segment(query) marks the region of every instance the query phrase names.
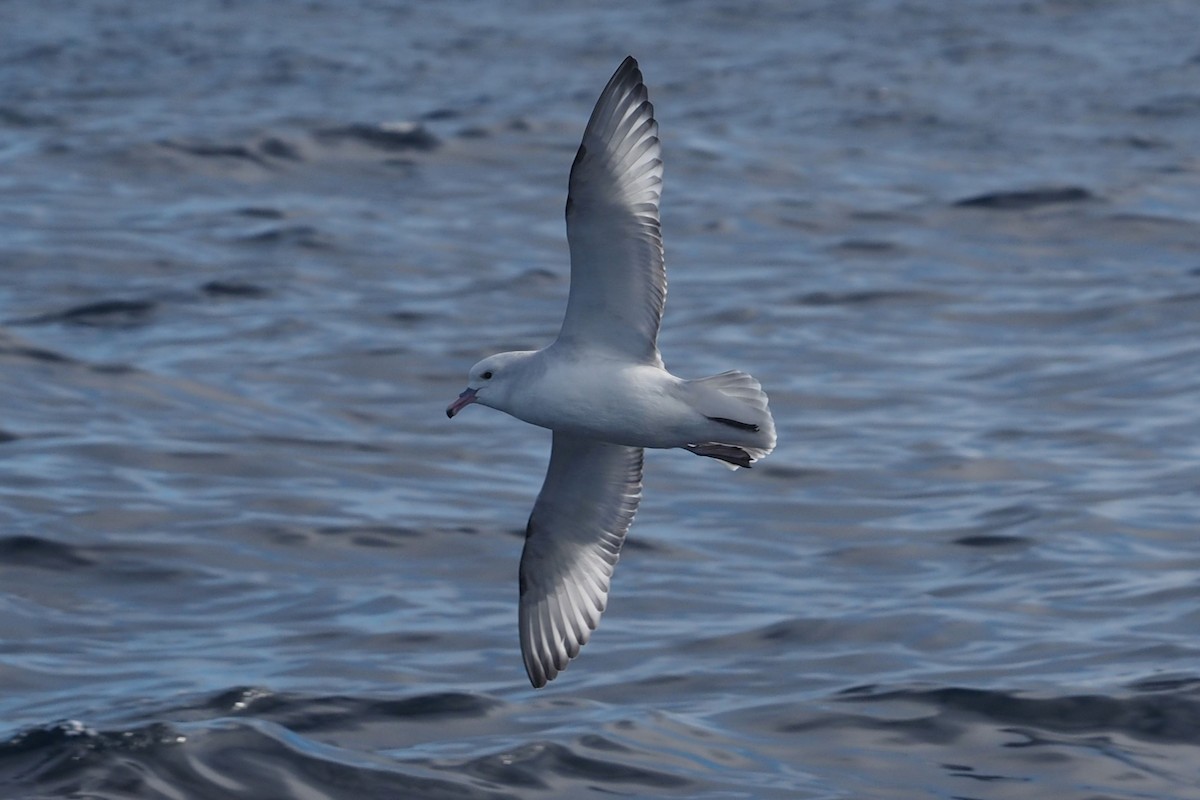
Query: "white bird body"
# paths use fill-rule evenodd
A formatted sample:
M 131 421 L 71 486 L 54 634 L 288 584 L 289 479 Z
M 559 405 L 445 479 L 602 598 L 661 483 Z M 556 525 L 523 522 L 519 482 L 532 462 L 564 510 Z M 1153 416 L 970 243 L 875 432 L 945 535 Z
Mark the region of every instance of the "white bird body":
M 774 434 L 763 431 L 772 424 L 769 416 L 738 398 L 713 389 L 706 380 L 690 381 L 676 377 L 662 367 L 631 362 L 605 354 L 554 343 L 543 350 L 504 354 L 516 357 L 505 368 L 505 375 L 517 378 L 505 381 L 505 392 L 481 395 L 477 401 L 534 425 L 559 432 L 610 443 L 636 447 L 679 448 L 698 443 L 716 441 L 756 449 L 768 449 Z M 759 431 L 744 430 L 713 419 L 733 419 L 759 426 Z
M 484 359 L 472 367 L 467 389 L 446 410 L 450 418 L 471 403 L 483 404 L 554 432 L 549 469 L 528 523 L 520 570 L 519 632 L 526 670 L 535 688 L 554 678 L 588 640 L 606 606 L 611 576 L 641 496 L 643 448 L 683 448 L 733 467 L 748 467 L 771 452 L 777 439 L 765 392 L 753 377 L 735 370 L 696 380 L 679 379 L 665 369 L 656 344 L 667 290 L 658 207 L 663 173 L 657 123 L 637 63 L 630 56 L 618 68 L 596 103 L 571 170 L 566 216 L 571 258 L 571 289 L 558 340 L 542 350 L 502 353 Z

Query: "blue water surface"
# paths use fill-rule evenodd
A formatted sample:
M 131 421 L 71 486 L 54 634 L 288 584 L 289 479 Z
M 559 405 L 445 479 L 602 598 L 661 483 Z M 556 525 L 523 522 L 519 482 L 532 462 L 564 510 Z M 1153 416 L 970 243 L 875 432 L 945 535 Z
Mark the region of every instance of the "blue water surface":
M 602 796 L 716 798 L 1200 798 L 1200 115 L 1200 6 L 1165 1 L 626 3 L 104 2 L 17 1 L 0 7 L 0 796 L 16 798 L 549 798 Z M 569 281 L 562 215 L 567 172 L 594 97 L 627 53 L 640 59 L 660 123 L 667 171 L 662 213 L 671 291 L 660 343 L 669 368 L 690 378 L 741 367 L 763 381 L 779 430 L 779 449 L 758 467 L 733 473 L 679 451 L 647 453 L 645 498 L 623 555 L 603 623 L 578 660 L 544 691 L 528 687 L 517 646 L 516 580 L 524 523 L 545 471 L 549 434 L 483 408 L 444 418 L 472 363 L 493 351 L 544 346 L 557 333 Z

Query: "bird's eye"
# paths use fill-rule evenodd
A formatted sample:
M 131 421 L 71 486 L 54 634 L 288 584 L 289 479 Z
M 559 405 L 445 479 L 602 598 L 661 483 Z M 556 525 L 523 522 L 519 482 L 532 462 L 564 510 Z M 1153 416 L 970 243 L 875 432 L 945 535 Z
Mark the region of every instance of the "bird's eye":
M 490 380 L 493 376 L 492 371 L 484 371 L 481 376 L 485 380 Z

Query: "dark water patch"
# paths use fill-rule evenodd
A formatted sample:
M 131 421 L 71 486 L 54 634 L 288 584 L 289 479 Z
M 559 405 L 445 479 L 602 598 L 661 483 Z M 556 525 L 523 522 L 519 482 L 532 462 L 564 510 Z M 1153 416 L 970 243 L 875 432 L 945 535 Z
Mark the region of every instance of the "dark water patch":
M 538 267 L 534 267 L 523 271 L 513 279 L 513 283 L 518 283 L 522 285 L 527 285 L 534 283 L 545 285 L 555 285 L 563 282 L 566 276 L 562 272 L 550 269 Z
M 891 209 L 887 210 L 881 209 L 866 209 L 850 211 L 847 217 L 852 220 L 874 223 L 917 224 L 921 219 L 913 213 Z
M 188 581 L 197 580 L 199 573 L 196 569 L 188 567 L 175 568 L 158 563 L 148 563 L 142 558 L 118 558 L 100 563 L 99 571 L 123 585 L 134 583 L 179 587 Z
M 962 546 L 980 548 L 995 548 L 1022 547 L 1031 545 L 1033 541 L 1025 537 L 1019 536 L 992 534 L 974 534 L 953 539 L 954 543 Z
M 53 570 L 69 570 L 95 565 L 95 560 L 83 554 L 79 549 L 63 543 L 31 535 L 16 535 L 0 538 L 0 564 L 7 566 L 30 567 Z
M 515 285 L 525 290 L 559 285 L 567 279 L 566 275 L 544 268 L 532 268 L 507 277 L 474 281 L 461 285 L 456 289 L 435 296 L 459 297 L 485 293 L 510 292 Z
M 237 209 L 236 213 L 241 216 L 258 219 L 268 219 L 277 220 L 285 218 L 285 213 L 281 210 L 270 207 L 254 206 Z
M 882 127 L 892 130 L 902 127 L 918 129 L 944 127 L 947 121 L 935 114 L 905 109 L 897 109 L 877 110 L 873 109 L 869 111 L 853 112 L 846 115 L 844 121 L 847 126 L 854 129 L 868 129 Z
M 52 43 L 38 43 L 20 47 L 0 57 L 0 63 L 14 64 L 48 62 L 58 59 L 68 50 L 68 44 L 54 42 Z
M 691 652 L 710 653 L 714 652 L 739 653 L 774 651 L 795 647 L 808 647 L 830 642 L 862 641 L 862 634 L 852 631 L 854 625 L 827 618 L 791 618 L 755 628 L 699 638 L 686 644 L 683 648 Z
M 224 144 L 208 142 L 173 140 L 169 139 L 158 142 L 161 147 L 189 155 L 207 159 L 230 159 L 247 162 L 263 167 L 270 167 L 269 161 L 260 153 L 245 144 Z
M 1162 237 L 1169 237 L 1173 240 L 1192 241 L 1194 237 L 1194 231 L 1199 227 L 1196 222 L 1183 217 L 1144 213 L 1120 212 L 1104 216 L 1100 223 L 1114 239 L 1118 239 L 1156 243 L 1162 241 Z
M 265 138 L 257 144 L 257 149 L 264 155 L 273 158 L 298 162 L 303 160 L 303 153 L 297 145 L 279 137 L 272 136 Z
M 459 129 L 455 134 L 458 137 L 464 139 L 481 139 L 486 138 L 492 135 L 492 131 L 486 127 L 480 126 L 470 126 Z
M 886 732 L 909 745 L 918 744 L 943 746 L 952 744 L 962 739 L 968 731 L 967 725 L 942 715 L 935 715 L 897 719 L 863 719 L 845 715 L 815 714 L 802 720 L 778 724 L 776 728 L 780 733 L 797 734 L 817 733 L 821 735 L 830 735 L 839 731 L 857 731 L 866 727 L 875 732 Z
M 425 531 L 394 526 L 376 525 L 378 526 L 330 526 L 319 528 L 318 533 L 328 536 L 341 537 L 349 537 L 353 543 L 360 546 L 375 547 L 397 547 L 407 542 L 425 535 Z
M 1095 199 L 1095 195 L 1086 188 L 1071 186 L 1062 187 L 1044 187 L 1019 190 L 991 192 L 956 200 L 953 205 L 957 207 L 997 210 L 1028 210 L 1048 205 L 1081 202 Z
M 982 782 L 989 783 L 1000 781 L 1014 781 L 1022 783 L 1028 783 L 1032 780 L 1027 777 L 1009 776 L 991 773 L 988 774 L 977 772 L 975 768 L 969 765 L 943 764 L 942 767 L 950 776 L 958 778 L 965 778 Z M 962 795 L 954 795 L 951 800 L 975 800 L 975 798 Z M 1102 800 L 1102 798 L 1094 797 L 1090 800 Z
M 901 252 L 902 248 L 896 243 L 882 240 L 864 239 L 847 239 L 836 244 L 834 249 L 847 254 L 884 255 L 893 255 Z
M 373 708 L 376 714 L 385 718 L 412 720 L 441 719 L 449 717 L 461 719 L 483 717 L 501 705 L 500 701 L 479 695 L 457 692 L 442 692 L 383 702 L 374 704 Z
M 16 441 L 20 438 L 17 434 L 12 433 L 3 429 L 0 429 L 0 444 L 10 443 Z
M 546 790 L 550 788 L 538 768 L 538 764 L 529 765 L 515 753 L 506 751 L 501 753 L 483 756 L 455 766 L 456 771 L 475 778 L 520 790 Z
M 0 788 L 7 797 L 178 797 L 247 800 L 288 796 L 391 800 L 398 797 L 418 797 L 433 800 L 509 800 L 515 796 L 449 777 L 428 777 L 426 769 L 309 741 L 284 728 L 264 721 L 224 721 L 180 727 L 159 723 L 124 730 L 95 731 L 73 721 L 23 733 L 0 745 Z
M 247 244 L 272 246 L 291 245 L 307 249 L 322 250 L 331 249 L 334 245 L 332 238 L 310 225 L 290 225 L 270 228 L 241 237 L 240 241 Z
M 267 525 L 259 528 L 259 533 L 267 540 L 274 544 L 286 547 L 299 547 L 309 545 L 314 541 L 316 534 L 310 529 Z
M 126 792 L 142 784 L 132 774 L 126 758 L 137 753 L 135 760 L 153 760 L 166 748 L 176 747 L 185 737 L 168 725 L 156 724 L 133 730 L 108 733 L 96 731 L 76 721 L 64 721 L 47 727 L 20 732 L 0 745 L 0 788 L 6 796 L 25 796 L 16 793 L 38 789 L 38 796 L 55 796 L 105 790 Z M 111 774 L 103 787 L 94 784 L 86 777 L 101 778 L 93 772 L 103 773 L 110 770 Z
M 353 141 L 386 151 L 405 151 L 409 150 L 428 151 L 435 149 L 440 145 L 440 140 L 423 126 L 418 123 L 404 122 L 390 123 L 357 123 L 318 130 L 316 134 L 319 139 L 336 142 L 345 141 Z
M 459 110 L 451 108 L 437 108 L 421 115 L 421 120 L 432 121 L 441 121 L 460 118 L 463 113 Z
M 1179 675 L 1181 676 L 1168 677 L 1162 676 L 1144 679 L 1129 684 L 1130 690 L 1138 692 L 1166 692 L 1185 693 L 1191 696 L 1200 693 L 1200 676 L 1192 675 Z
M 234 280 L 213 280 L 205 283 L 200 288 L 203 293 L 212 297 L 223 298 L 238 298 L 253 299 L 265 297 L 270 294 L 267 289 L 258 285 Z
M 759 475 L 766 475 L 779 480 L 796 481 L 824 477 L 831 473 L 829 471 L 816 468 L 798 467 L 767 461 L 754 467 Z
M 310 696 L 293 693 L 276 693 L 260 688 L 244 687 L 223 692 L 196 706 L 190 707 L 192 712 L 203 710 L 220 714 L 234 714 L 266 719 L 295 731 L 310 732 L 322 730 L 347 729 L 370 722 L 382 721 L 419 723 L 436 721 L 477 719 L 485 717 L 501 706 L 502 702 L 483 695 L 460 692 L 437 692 L 396 699 L 385 699 L 345 696 Z
M 48 127 L 58 125 L 58 120 L 49 116 L 30 113 L 10 106 L 0 106 L 0 125 L 16 128 Z
M 158 305 L 152 300 L 129 300 L 117 299 L 93 302 L 77 306 L 58 312 L 54 312 L 22 320 L 12 324 L 23 324 L 34 325 L 62 323 L 81 326 L 103 328 L 131 328 L 146 324 Z
M 24 568 L 68 572 L 84 569 L 90 570 L 102 579 L 111 579 L 115 585 L 125 585 L 133 582 L 180 586 L 197 578 L 199 571 L 191 565 L 170 562 L 170 557 L 159 554 L 150 558 L 141 549 L 118 545 L 100 544 L 85 548 L 34 535 L 24 534 L 0 537 L 0 568 Z M 119 516 L 99 515 L 112 517 L 114 524 L 119 524 Z
M 117 376 L 139 373 L 141 371 L 136 367 L 128 364 L 114 363 L 100 364 L 90 365 L 89 368 L 92 372 L 97 374 Z
M 468 774 L 515 787 L 539 788 L 552 786 L 554 776 L 579 781 L 585 781 L 607 787 L 601 791 L 620 795 L 624 793 L 618 786 L 634 786 L 655 789 L 683 789 L 693 784 L 688 779 L 673 774 L 622 762 L 612 758 L 600 757 L 600 753 L 585 754 L 555 742 L 537 742 L 472 760 L 458 767 Z M 600 751 L 612 751 L 611 747 Z
M 6 344 L 0 341 L 0 355 L 13 356 L 39 362 L 60 364 L 77 363 L 76 359 L 51 350 L 31 346 Z
M 689 327 L 706 328 L 717 325 L 739 326 L 752 322 L 761 316 L 761 310 L 755 307 L 747 306 L 728 308 L 716 312 L 691 313 L 683 320 L 676 318 L 676 327 Z
M 386 318 L 406 326 L 414 325 L 426 321 L 430 315 L 421 312 L 409 311 L 396 311 L 388 314 Z
M 1193 304 L 1200 303 L 1200 292 L 1188 292 L 1171 295 L 1156 301 L 1163 304 Z
M 1054 309 L 1032 308 L 1016 308 L 1004 310 L 982 309 L 975 311 L 947 311 L 942 318 L 948 321 L 1011 326 L 1024 326 L 1052 331 L 1075 327 L 1108 323 L 1134 308 L 1135 303 L 1117 305 L 1113 304 Z M 983 373 L 974 377 L 981 377 L 989 373 Z
M 814 306 L 868 305 L 884 303 L 936 302 L 945 299 L 935 293 L 905 290 L 861 290 L 842 292 L 816 291 L 803 294 L 795 298 L 794 302 L 801 305 Z
M 1083 428 L 1043 429 L 1033 428 L 1029 429 L 999 428 L 983 434 L 986 439 L 1004 442 L 1032 442 L 1037 444 L 1058 443 L 1074 447 L 1086 447 L 1110 445 L 1122 446 L 1130 442 L 1127 437 L 1111 432 Z
M 1137 105 L 1133 109 L 1136 114 L 1153 117 L 1179 117 L 1200 114 L 1200 95 L 1192 94 L 1173 94 L 1158 97 Z
M 1056 697 L 1030 697 L 1010 692 L 954 687 L 926 690 L 900 690 L 844 697 L 855 702 L 911 701 L 937 708 L 937 716 L 965 714 L 983 717 L 998 725 L 1027 727 L 1064 734 L 1094 734 L 1116 733 L 1147 741 L 1185 745 L 1193 744 L 1200 735 L 1200 701 L 1186 692 L 1169 691 L 1126 697 L 1103 695 L 1072 695 Z
M 802 641 L 809 639 L 813 628 L 812 620 L 788 620 L 783 622 L 775 623 L 757 631 L 757 636 L 764 641 L 779 641 L 783 640 Z
M 1109 144 L 1127 147 L 1137 150 L 1159 150 L 1166 149 L 1171 146 L 1169 141 L 1162 138 L 1144 134 L 1124 134 L 1119 136 L 1105 137 L 1103 141 Z

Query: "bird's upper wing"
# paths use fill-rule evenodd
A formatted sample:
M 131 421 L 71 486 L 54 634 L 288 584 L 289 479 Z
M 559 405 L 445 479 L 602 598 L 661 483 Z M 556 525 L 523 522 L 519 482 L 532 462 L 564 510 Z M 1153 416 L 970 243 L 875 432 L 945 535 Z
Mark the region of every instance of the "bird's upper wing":
M 529 519 L 520 567 L 520 640 L 525 665 L 532 684 L 539 688 L 557 675 L 587 642 L 605 608 L 610 581 L 624 539 L 641 497 L 643 449 L 606 443 L 555 432 L 547 476 Z
M 566 217 L 571 263 L 571 287 L 559 342 L 608 351 L 616 356 L 661 365 L 656 343 L 666 295 L 666 282 L 659 214 L 659 203 L 663 171 L 657 123 L 636 61 L 629 56 L 613 75 L 597 101 L 571 170 Z

